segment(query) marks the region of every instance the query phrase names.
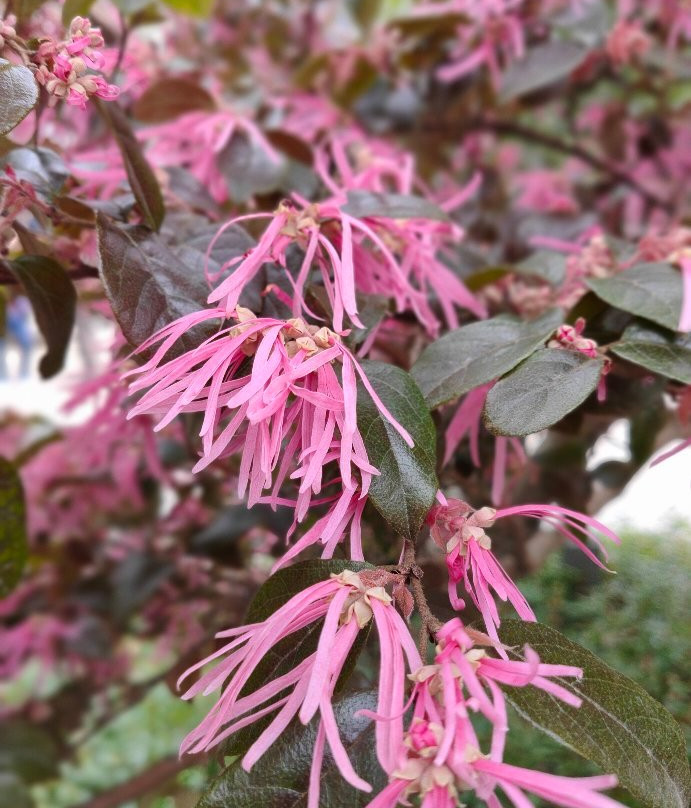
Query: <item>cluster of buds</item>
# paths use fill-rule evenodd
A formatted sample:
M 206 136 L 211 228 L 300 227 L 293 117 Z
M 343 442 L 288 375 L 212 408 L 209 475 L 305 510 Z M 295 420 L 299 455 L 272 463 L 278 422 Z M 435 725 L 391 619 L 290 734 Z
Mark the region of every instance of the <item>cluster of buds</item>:
M 88 98 L 95 96 L 108 100 L 116 98 L 119 93 L 119 87 L 110 84 L 102 77 L 89 72 L 89 69 L 101 70 L 105 63 L 101 49 L 105 42 L 99 29 L 92 28 L 89 20 L 81 17 L 76 17 L 70 25 L 68 38 L 60 43 L 51 38 L 42 38 L 35 57 L 37 64 L 36 79 L 46 90 L 51 97 L 51 104 L 64 99 L 68 104 L 85 109 Z
M 16 18 L 14 15 L 10 15 L 4 19 L 0 19 L 0 52 L 8 45 L 14 41 L 17 36 L 15 28 L 16 22 Z
M 587 322 L 583 318 L 578 318 L 573 326 L 566 324 L 561 325 L 556 331 L 554 336 L 548 343 L 549 348 L 560 348 L 575 351 L 593 359 L 604 358 L 604 364 L 602 368 L 602 374 L 598 383 L 597 394 L 598 401 L 604 401 L 606 397 L 606 388 L 605 377 L 611 368 L 611 360 L 607 357 L 603 357 L 596 341 L 581 336 Z
M 468 503 L 458 500 L 449 500 L 447 507 L 435 509 L 432 513 L 433 520 L 430 530 L 431 535 L 436 544 L 446 553 L 463 556 L 467 555 L 467 547 L 469 542 L 475 542 L 487 550 L 491 550 L 491 540 L 484 530 L 493 526 L 496 516 L 496 509 L 489 507 L 485 507 L 475 510 Z
M 372 599 L 376 599 L 385 605 L 390 605 L 393 599 L 376 579 L 368 578 L 367 572 L 357 573 L 350 570 L 346 570 L 338 574 L 332 573 L 330 577 L 351 590 L 342 607 L 339 619 L 339 625 L 346 625 L 353 619 L 357 621 L 358 628 L 362 629 L 369 623 L 373 616 Z
M 597 342 L 589 338 L 582 337 L 582 334 L 586 324 L 584 318 L 578 318 L 573 326 L 568 324 L 561 325 L 556 331 L 554 336 L 548 343 L 548 347 L 553 348 L 561 348 L 570 349 L 581 353 L 590 358 L 598 358 L 599 355 Z
M 305 356 L 309 357 L 331 347 L 337 342 L 341 342 L 341 336 L 327 327 L 306 324 L 300 317 L 288 319 L 281 334 L 287 354 L 291 359 L 301 352 Z M 235 317 L 239 324 L 230 328 L 229 335 L 232 339 L 248 331 L 251 325 L 258 317 L 249 309 L 238 305 L 235 310 Z M 261 341 L 262 332 L 252 331 L 247 337 L 241 349 L 246 356 L 254 356 Z
M 33 186 L 26 180 L 18 179 L 14 170 L 11 166 L 5 166 L 4 175 L 0 175 L 0 255 L 7 255 L 10 243 L 16 235 L 12 225 L 21 212 L 28 208 L 38 209 L 45 215 L 50 217 L 53 213 L 51 208 L 39 199 Z
M 612 276 L 618 269 L 618 264 L 610 246 L 604 236 L 598 234 L 593 236 L 581 250 L 567 258 L 567 276 L 602 278 Z
M 643 260 L 655 262 L 660 261 L 666 261 L 672 263 L 680 263 L 684 259 L 691 258 L 691 227 L 675 227 L 662 234 L 647 234 L 639 240 L 637 257 Z
M 615 66 L 621 66 L 630 64 L 649 50 L 652 44 L 652 40 L 643 29 L 640 22 L 620 19 L 608 35 L 605 48 L 608 57 Z
M 284 214 L 286 218 L 285 222 L 280 230 L 280 234 L 294 240 L 304 239 L 315 229 L 319 228 L 321 219 L 318 205 L 314 204 L 309 204 L 303 209 L 296 209 L 290 202 L 282 201 L 276 210 L 276 214 Z

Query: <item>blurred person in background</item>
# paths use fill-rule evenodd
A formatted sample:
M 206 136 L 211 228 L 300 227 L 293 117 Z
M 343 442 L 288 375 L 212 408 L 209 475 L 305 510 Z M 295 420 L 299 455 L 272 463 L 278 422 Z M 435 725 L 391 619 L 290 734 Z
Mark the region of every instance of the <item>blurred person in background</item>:
M 15 342 L 19 350 L 19 357 L 18 378 L 25 379 L 29 377 L 31 355 L 34 342 L 30 319 L 30 305 L 28 299 L 22 295 L 18 295 L 9 299 L 6 304 L 4 333 L 0 337 L 0 380 L 9 380 L 9 375 L 7 363 L 7 345 L 8 339 Z

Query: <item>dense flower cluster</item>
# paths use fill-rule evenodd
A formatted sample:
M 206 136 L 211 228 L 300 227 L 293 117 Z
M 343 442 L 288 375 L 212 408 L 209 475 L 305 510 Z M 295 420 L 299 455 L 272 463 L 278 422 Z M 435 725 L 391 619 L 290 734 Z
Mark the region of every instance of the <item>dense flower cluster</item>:
M 495 792 L 502 791 L 517 808 L 529 805 L 525 791 L 567 808 L 618 808 L 619 803 L 596 792 L 616 785 L 615 777 L 566 778 L 519 768 L 502 762 L 507 726 L 506 700 L 500 686 L 540 688 L 571 708 L 578 708 L 582 702 L 570 689 L 553 681 L 550 677 L 582 677 L 582 670 L 572 666 L 543 664 L 532 649 L 525 647 L 525 662 L 493 658 L 486 650 L 491 644 L 479 645 L 477 633 L 471 638 L 459 619 L 452 619 L 437 632 L 438 643 L 433 664 L 425 665 L 410 676 L 414 683 L 412 719 L 397 752 L 380 761 L 390 776 L 390 784 L 369 804 L 367 808 L 393 808 L 397 805 L 407 805 L 410 795 L 419 795 L 423 808 L 455 808 L 468 792 L 473 792 L 490 808 L 501 805 Z M 473 713 L 481 713 L 492 725 L 491 749 L 483 755 L 471 717 Z
M 99 29 L 92 28 L 89 19 L 77 17 L 70 24 L 67 38 L 63 41 L 57 42 L 51 38 L 46 38 L 41 41 L 35 58 L 38 65 L 36 76 L 37 81 L 46 88 L 52 103 L 63 99 L 70 105 L 85 109 L 87 100 L 93 96 L 109 100 L 116 98 L 120 91 L 116 85 L 110 84 L 101 76 L 90 73 L 88 69 L 99 70 L 103 69 L 105 62 L 101 50 L 104 44 L 104 39 Z

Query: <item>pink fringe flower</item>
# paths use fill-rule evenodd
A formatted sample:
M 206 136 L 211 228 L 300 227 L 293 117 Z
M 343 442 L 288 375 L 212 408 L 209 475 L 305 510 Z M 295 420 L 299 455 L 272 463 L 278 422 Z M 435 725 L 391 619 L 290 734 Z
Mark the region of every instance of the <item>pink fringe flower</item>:
M 483 410 L 486 397 L 494 382 L 490 382 L 467 393 L 450 421 L 445 434 L 445 444 L 444 465 L 449 462 L 463 439 L 468 435 L 471 460 L 476 468 L 482 468 L 479 447 L 479 441 Z M 521 441 L 513 437 L 495 436 L 494 460 L 492 466 L 491 502 L 496 505 L 501 504 L 504 493 L 509 452 L 511 448 L 521 466 L 526 463 L 526 456 Z
M 487 67 L 494 87 L 500 87 L 502 63 L 522 58 L 525 52 L 523 24 L 519 15 L 514 12 L 520 4 L 514 0 L 489 0 L 481 4 L 468 0 L 452 0 L 446 3 L 424 4 L 415 10 L 418 16 L 457 13 L 469 17 L 470 23 L 457 26 L 458 42 L 454 49 L 455 60 L 437 70 L 437 76 L 443 82 L 453 82 L 473 72 L 483 65 Z
M 362 544 L 361 519 L 368 498 L 357 488 L 353 490 L 346 488 L 339 493 L 327 498 L 329 509 L 325 515 L 317 519 L 314 523 L 283 555 L 273 566 L 272 573 L 289 563 L 310 546 L 320 543 L 324 546 L 321 557 L 325 559 L 332 558 L 337 545 L 344 536 L 349 526 L 349 557 L 356 561 L 364 561 Z M 271 496 L 262 498 L 258 501 L 273 505 L 287 505 L 297 509 L 298 501 Z M 297 521 L 294 521 L 287 535 L 289 541 L 297 526 Z M 342 482 L 339 478 L 332 482 L 337 485 Z M 312 505 L 318 504 L 313 501 Z
M 180 753 L 208 750 L 238 730 L 272 713 L 277 713 L 242 758 L 242 767 L 248 771 L 297 716 L 306 725 L 318 712 L 319 722 L 310 780 L 309 808 L 317 808 L 319 801 L 319 774 L 327 742 L 339 770 L 346 781 L 356 788 L 367 791 L 372 789 L 354 770 L 340 739 L 331 701 L 341 671 L 360 630 L 374 618 L 381 649 L 378 712 L 386 718 L 378 732 L 378 742 L 397 749 L 402 741 L 403 732 L 400 717 L 404 711 L 403 695 L 406 668 L 416 670 L 421 664 L 419 654 L 403 620 L 392 605 L 392 599 L 371 573 L 346 571 L 313 585 L 296 595 L 262 622 L 228 630 L 217 636 L 231 639 L 229 643 L 185 672 L 180 681 L 212 661 L 224 657 L 215 667 L 203 675 L 182 697 L 188 699 L 200 693 L 208 694 L 223 689 L 220 698 L 203 722 L 184 739 Z M 298 664 L 294 669 L 246 694 L 245 688 L 258 664 L 278 642 L 323 618 L 324 622 L 316 651 Z
M 252 119 L 229 109 L 221 109 L 217 111 L 196 111 L 187 113 L 172 121 L 143 128 L 138 134 L 147 147 L 147 156 L 155 165 L 164 167 L 184 166 L 208 189 L 214 199 L 220 203 L 228 199 L 228 184 L 218 164 L 219 156 L 237 133 L 242 133 L 265 154 L 270 161 L 277 164 L 282 159 Z
M 498 518 L 519 515 L 542 519 L 575 544 L 600 567 L 604 565 L 576 533 L 583 533 L 596 544 L 606 557 L 606 551 L 596 533 L 600 532 L 616 543 L 621 542 L 616 535 L 597 520 L 555 505 L 521 505 L 497 510 L 487 507 L 476 510 L 463 501 L 451 499 L 446 504 L 435 506 L 428 516 L 433 541 L 445 552 L 449 579 L 449 596 L 454 609 L 463 609 L 466 603 L 457 595 L 457 584 L 463 580 L 465 590 L 483 617 L 488 634 L 494 641 L 498 642 L 497 628 L 501 622 L 492 591 L 502 601 L 509 601 L 523 620 L 535 621 L 534 612 L 491 550 L 491 541 L 485 532 Z
M 368 808 L 393 808 L 397 805 L 409 805 L 408 798 L 417 793 L 422 808 L 454 808 L 470 790 L 490 808 L 501 808 L 496 792 L 499 788 L 517 808 L 526 808 L 529 804 L 524 790 L 567 808 L 620 808 L 619 804 L 596 792 L 616 785 L 616 778 L 610 775 L 590 778 L 566 778 L 511 766 L 502 762 L 507 725 L 506 698 L 499 686 L 520 687 L 532 686 L 543 690 L 573 708 L 578 708 L 582 701 L 565 687 L 552 681 L 551 677 L 581 677 L 582 670 L 572 666 L 543 664 L 533 649 L 525 648 L 526 662 L 495 659 L 475 644 L 492 645 L 488 638 L 473 632 L 473 639 L 457 618 L 443 626 L 437 634 L 439 641 L 434 664 L 423 666 L 410 677 L 415 683 L 413 695 L 413 717 L 393 764 L 386 769 L 391 779 L 387 787 L 369 803 Z M 491 723 L 493 728 L 490 753 L 483 755 L 470 715 L 480 711 Z M 380 722 L 386 720 L 381 716 L 374 716 Z
M 238 306 L 234 312 L 238 324 L 222 328 L 194 349 L 163 363 L 164 355 L 189 328 L 210 321 L 222 321 L 226 314 L 224 309 L 206 310 L 188 315 L 166 326 L 139 348 L 159 347 L 145 365 L 127 374 L 140 376 L 130 387 L 131 392 L 147 390 L 129 413 L 129 418 L 145 412 L 163 414 L 155 429 L 161 429 L 182 412 L 204 412 L 201 429 L 202 457 L 193 471 L 201 470 L 223 454 L 241 453 L 238 489 L 241 498 L 248 491 L 249 507 L 258 502 L 263 490 L 272 487 L 272 504 L 286 504 L 278 494 L 294 463 L 298 465 L 289 477 L 299 481 L 299 492 L 295 508 L 297 522 L 302 520 L 310 507 L 312 495 L 322 490 L 325 465 L 337 461 L 343 488 L 352 492 L 356 486 L 353 471 L 359 472 L 361 497 L 366 495 L 372 475 L 379 472 L 370 464 L 357 424 L 357 381 L 358 377 L 380 411 L 411 447 L 413 442 L 406 430 L 397 422 L 374 391 L 361 367 L 342 343 L 339 335 L 324 327 L 308 326 L 299 318 L 288 321 L 256 317 L 248 310 Z M 341 379 L 337 376 L 333 363 L 341 364 Z
M 293 288 L 292 306 L 294 316 L 311 313 L 304 300 L 305 287 L 316 264 L 333 312 L 334 329 L 341 331 L 346 317 L 356 326 L 360 326 L 356 289 L 364 294 L 381 294 L 394 299 L 398 311 L 412 310 L 430 333 L 438 333 L 439 324 L 427 301 L 428 287 L 436 293 L 446 317 L 452 326 L 459 324 L 454 306 L 466 308 L 479 317 L 486 316 L 486 309 L 436 256 L 439 246 L 450 236 L 457 240 L 461 236 L 451 224 L 423 219 L 409 219 L 402 222 L 377 217 L 357 218 L 343 210 L 345 198 L 338 196 L 318 204 L 310 204 L 303 200 L 301 209 L 283 202 L 274 213 L 249 214 L 232 219 L 217 234 L 216 239 L 232 224 L 255 219 L 271 219 L 256 246 L 243 256 L 232 259 L 221 267 L 220 272 L 235 270 L 209 295 L 208 302 L 223 304 L 227 313 L 233 311 L 245 286 L 255 277 L 264 263 L 276 262 L 287 271 L 287 250 L 294 243 L 305 252 L 297 277 L 286 273 Z

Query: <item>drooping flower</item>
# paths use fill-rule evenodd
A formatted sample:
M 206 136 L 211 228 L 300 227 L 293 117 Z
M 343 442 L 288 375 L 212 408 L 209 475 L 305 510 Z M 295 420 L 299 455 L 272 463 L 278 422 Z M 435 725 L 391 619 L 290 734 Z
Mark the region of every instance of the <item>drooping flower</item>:
M 446 560 L 449 577 L 448 590 L 451 603 L 455 609 L 464 609 L 465 603 L 457 594 L 457 584 L 463 580 L 465 589 L 482 615 L 490 637 L 498 642 L 497 628 L 500 620 L 492 591 L 503 601 L 509 600 L 522 619 L 532 621 L 536 619 L 532 609 L 497 559 L 491 549 L 491 540 L 484 530 L 495 522 L 496 512 L 493 508 L 486 507 L 475 511 L 466 502 L 451 499 L 447 505 L 435 506 L 428 519 L 431 524 L 431 534 L 434 541 L 446 554 Z
M 281 162 L 281 157 L 271 145 L 260 129 L 250 116 L 227 108 L 211 111 L 195 111 L 186 113 L 171 121 L 144 127 L 138 134 L 145 145 L 147 156 L 153 164 L 161 167 L 182 166 L 188 169 L 209 191 L 214 199 L 220 203 L 228 199 L 228 183 L 219 164 L 220 156 L 236 134 L 241 133 L 266 156 L 268 161 L 277 164 Z
M 317 713 L 319 718 L 308 805 L 315 808 L 319 801 L 319 773 L 327 742 L 341 775 L 354 787 L 367 791 L 372 789 L 354 770 L 339 736 L 331 700 L 344 663 L 361 629 L 374 619 L 381 647 L 381 660 L 377 712 L 386 718 L 378 732 L 379 742 L 397 749 L 402 741 L 403 694 L 406 668 L 415 671 L 422 663 L 404 621 L 392 605 L 392 599 L 377 581 L 376 573 L 346 571 L 309 587 L 292 598 L 263 621 L 222 632 L 217 636 L 231 639 L 229 643 L 185 672 L 180 681 L 210 662 L 222 659 L 184 694 L 183 699 L 222 690 L 219 700 L 199 726 L 188 735 L 182 743 L 181 752 L 197 752 L 212 748 L 236 731 L 272 713 L 277 713 L 242 758 L 242 767 L 249 770 L 296 716 L 306 725 Z M 317 650 L 289 670 L 248 693 L 245 688 L 258 665 L 278 642 L 323 619 Z
M 470 0 L 452 0 L 446 3 L 425 3 L 416 9 L 416 16 L 422 16 L 459 13 L 470 21 L 457 26 L 457 41 L 452 54 L 452 61 L 437 70 L 439 80 L 446 82 L 456 81 L 483 66 L 487 67 L 494 87 L 500 87 L 503 64 L 523 57 L 525 50 L 523 23 L 516 11 L 520 4 L 512 0 L 489 0 L 481 5 Z
M 372 475 L 379 473 L 370 463 L 357 424 L 357 382 L 358 378 L 380 411 L 410 446 L 413 442 L 404 428 L 396 421 L 375 392 L 361 367 L 343 344 L 339 335 L 325 327 L 309 326 L 301 319 L 283 320 L 256 317 L 248 310 L 238 306 L 234 313 L 237 324 L 222 328 L 199 346 L 164 363 L 165 354 L 190 327 L 209 321 L 224 321 L 225 309 L 211 309 L 185 316 L 165 327 L 141 347 L 148 348 L 158 345 L 152 359 L 132 372 L 140 377 L 131 384 L 131 392 L 147 390 L 132 409 L 129 418 L 144 412 L 163 414 L 155 429 L 160 429 L 182 412 L 204 412 L 201 430 L 202 456 L 194 471 L 202 469 L 223 454 L 241 453 L 238 489 L 240 497 L 248 491 L 249 506 L 259 501 L 263 490 L 272 489 L 273 504 L 281 504 L 279 490 L 288 476 L 298 481 L 299 491 L 295 506 L 297 522 L 303 520 L 314 495 L 321 493 L 327 463 L 337 462 L 343 487 L 352 492 L 356 487 L 355 472 L 359 475 L 360 496 L 366 495 Z M 341 378 L 336 374 L 335 363 L 340 363 Z
M 492 526 L 497 519 L 514 515 L 522 515 L 545 520 L 555 529 L 575 544 L 600 567 L 605 566 L 576 533 L 582 533 L 596 543 L 606 557 L 606 551 L 597 535 L 599 531 L 616 543 L 620 541 L 614 533 L 597 520 L 555 505 L 523 505 L 497 510 L 487 507 L 476 510 L 463 501 L 451 499 L 446 504 L 438 505 L 431 510 L 428 519 L 433 540 L 445 552 L 449 579 L 449 597 L 454 608 L 463 609 L 466 603 L 457 595 L 457 584 L 462 581 L 466 591 L 484 619 L 487 632 L 493 640 L 498 641 L 497 629 L 500 619 L 494 597 L 510 602 L 523 620 L 535 621 L 534 612 L 491 550 L 491 540 L 485 531 Z
M 415 682 L 413 697 L 413 716 L 393 765 L 386 769 L 391 779 L 385 789 L 369 803 L 368 808 L 393 808 L 398 804 L 407 805 L 409 796 L 418 795 L 423 808 L 455 808 L 468 792 L 473 792 L 491 808 L 501 806 L 495 791 L 501 790 L 517 808 L 526 808 L 529 804 L 524 791 L 546 798 L 565 808 L 620 808 L 618 803 L 598 793 L 602 789 L 616 785 L 616 777 L 565 778 L 503 764 L 504 743 L 507 731 L 507 714 L 505 697 L 499 685 L 514 687 L 535 687 L 544 690 L 570 707 L 578 708 L 582 700 L 551 677 L 581 677 L 583 671 L 573 666 L 543 664 L 530 648 L 525 648 L 525 661 L 496 659 L 485 650 L 493 644 L 488 638 L 469 634 L 459 619 L 452 619 L 437 632 L 439 643 L 433 664 L 424 666 L 409 677 Z M 490 754 L 483 754 L 471 717 L 479 712 L 492 723 Z M 380 716 L 374 716 L 379 723 L 386 720 Z
M 349 536 L 349 558 L 356 561 L 364 561 L 362 544 L 361 521 L 367 498 L 358 488 L 352 489 L 344 488 L 341 492 L 327 498 L 328 510 L 326 514 L 316 520 L 312 526 L 301 535 L 277 561 L 272 569 L 272 573 L 289 563 L 307 548 L 316 544 L 322 544 L 324 548 L 320 557 L 327 559 L 332 557 L 336 547 L 348 530 Z M 262 497 L 259 501 L 273 506 L 286 505 L 297 508 L 298 502 L 273 495 Z M 285 539 L 289 541 L 297 526 L 295 519 Z M 336 485 L 341 483 L 340 477 L 331 482 Z M 312 500 L 312 506 L 317 504 Z
M 441 309 L 448 328 L 456 328 L 460 325 L 456 309 L 465 309 L 480 317 L 486 317 L 486 309 L 467 288 L 463 282 L 449 267 L 453 265 L 455 245 L 464 238 L 462 227 L 449 221 L 422 218 L 394 219 L 373 214 L 361 219 L 380 237 L 398 260 L 402 272 L 414 288 L 415 294 L 404 286 L 395 297 L 398 310 L 412 309 L 429 332 L 435 335 L 440 327 L 426 297 L 431 293 Z M 344 208 L 349 190 L 388 194 L 393 192 L 405 195 L 420 194 L 438 206 L 441 211 L 448 212 L 463 205 L 478 190 L 483 177 L 477 171 L 467 184 L 440 199 L 416 174 L 413 154 L 384 141 L 367 136 L 354 128 L 329 135 L 324 145 L 315 151 L 315 167 L 326 187 L 333 192 L 332 198 L 323 202 L 319 206 Z M 371 260 L 356 238 L 354 246 L 357 286 L 360 291 L 390 296 L 393 290 L 387 276 L 372 266 L 372 272 L 358 272 L 357 267 L 364 261 Z M 443 260 L 446 255 L 450 265 Z
M 445 445 L 444 464 L 449 462 L 463 439 L 468 436 L 471 460 L 476 468 L 482 468 L 479 446 L 480 431 L 482 420 L 482 413 L 487 395 L 494 382 L 475 388 L 466 394 L 449 422 L 445 434 Z M 501 504 L 504 494 L 509 450 L 512 450 L 519 463 L 525 465 L 526 457 L 521 441 L 514 437 L 496 436 L 494 440 L 494 456 L 492 468 L 491 501 L 496 505 Z
M 393 298 L 398 312 L 412 310 L 430 333 L 437 334 L 440 325 L 428 302 L 428 290 L 434 291 L 448 321 L 453 327 L 458 324 L 455 307 L 467 308 L 480 318 L 486 316 L 486 310 L 437 255 L 441 247 L 460 240 L 461 232 L 455 225 L 423 218 L 400 220 L 371 216 L 359 218 L 347 212 L 345 195 L 314 204 L 299 199 L 302 208 L 284 201 L 274 213 L 249 214 L 234 218 L 218 232 L 216 239 L 232 224 L 255 219 L 270 219 L 269 224 L 255 247 L 243 256 L 234 258 L 222 266 L 220 271 L 234 270 L 209 296 L 209 303 L 219 303 L 229 313 L 233 311 L 245 286 L 255 277 L 264 263 L 275 262 L 285 269 L 292 288 L 293 315 L 298 316 L 311 313 L 305 302 L 306 285 L 316 265 L 332 309 L 334 329 L 342 330 L 346 316 L 355 326 L 360 326 L 356 291 L 366 294 L 378 294 Z M 287 270 L 287 252 L 292 245 L 297 245 L 305 254 L 296 278 Z

